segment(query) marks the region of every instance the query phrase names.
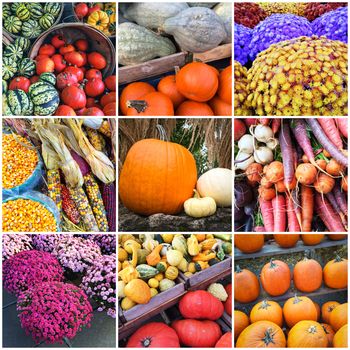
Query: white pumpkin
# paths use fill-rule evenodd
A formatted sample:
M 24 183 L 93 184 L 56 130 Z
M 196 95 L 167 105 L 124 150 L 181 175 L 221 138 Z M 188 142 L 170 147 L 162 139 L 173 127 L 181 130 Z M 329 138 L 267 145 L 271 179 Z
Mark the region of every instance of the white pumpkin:
M 197 182 L 196 187 L 201 197 L 210 197 L 214 199 L 218 207 L 228 207 L 232 205 L 232 170 L 224 168 L 214 168 L 201 175 Z
M 189 199 L 185 201 L 184 206 L 185 213 L 189 216 L 196 218 L 200 218 L 212 215 L 216 212 L 216 203 L 214 199 L 210 197 L 207 197 L 201 198 L 196 190 L 194 190 L 195 194 L 194 197 Z

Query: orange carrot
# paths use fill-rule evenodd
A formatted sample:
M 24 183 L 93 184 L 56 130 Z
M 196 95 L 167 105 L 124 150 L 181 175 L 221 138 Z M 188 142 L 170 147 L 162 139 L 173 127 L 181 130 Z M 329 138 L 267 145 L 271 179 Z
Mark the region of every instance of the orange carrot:
M 301 186 L 301 196 L 302 218 L 302 232 L 311 232 L 311 226 L 313 215 L 313 209 L 314 203 L 313 196 L 313 192 L 312 188 L 302 185 Z

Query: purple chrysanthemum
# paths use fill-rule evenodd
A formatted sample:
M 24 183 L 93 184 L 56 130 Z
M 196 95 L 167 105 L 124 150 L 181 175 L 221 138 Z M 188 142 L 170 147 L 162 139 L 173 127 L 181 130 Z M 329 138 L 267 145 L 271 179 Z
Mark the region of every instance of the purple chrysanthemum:
M 8 259 L 13 256 L 22 251 L 31 250 L 32 250 L 32 240 L 31 236 L 25 234 L 21 234 L 17 233 L 18 234 L 3 234 L 2 237 L 2 259 L 4 260 Z
M 57 245 L 61 238 L 61 236 L 57 234 L 37 234 L 33 235 L 33 245 L 36 250 L 38 250 L 48 252 L 52 252 L 56 245 Z
M 252 34 L 253 30 L 240 24 L 235 23 L 234 26 L 234 59 L 243 65 L 244 65 L 248 62 L 249 58 L 249 47 L 252 36 Z
M 116 236 L 113 234 L 93 234 L 92 237 L 93 241 L 94 241 L 98 244 L 101 249 L 102 254 L 111 254 L 116 252 Z

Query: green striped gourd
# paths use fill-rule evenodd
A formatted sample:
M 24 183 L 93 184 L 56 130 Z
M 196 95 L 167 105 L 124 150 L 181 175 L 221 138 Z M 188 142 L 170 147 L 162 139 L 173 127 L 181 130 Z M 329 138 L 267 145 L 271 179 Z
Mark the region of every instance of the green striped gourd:
M 28 20 L 31 16 L 30 12 L 27 8 L 26 5 L 22 4 L 18 7 L 17 6 L 16 15 L 20 20 L 24 21 Z
M 27 38 L 34 38 L 38 36 L 42 31 L 41 27 L 40 27 L 38 22 L 35 20 L 31 19 L 29 20 L 23 24 L 22 29 L 22 35 Z
M 141 279 L 148 279 L 153 277 L 159 273 L 159 272 L 157 269 L 150 266 L 146 264 L 141 264 L 136 267 L 136 269 L 139 273 Z
M 40 3 L 29 3 L 28 2 L 27 7 L 30 11 L 31 15 L 31 19 L 32 18 L 37 20 L 43 16 L 44 12 L 44 11 Z
M 10 16 L 11 16 L 12 13 L 11 8 L 9 4 L 4 4 L 2 7 L 2 18 L 4 19 Z
M 20 47 L 16 46 L 14 43 L 9 45 L 5 48 L 3 55 L 5 57 L 9 57 L 13 60 L 17 62 L 17 61 L 22 59 L 23 57 L 23 51 Z
M 42 81 L 50 84 L 54 86 L 55 86 L 56 82 L 56 78 L 55 74 L 47 72 L 43 73 L 42 73 L 39 78 L 39 81 Z
M 13 2 L 11 5 L 11 9 L 13 13 L 16 13 L 18 7 L 21 6 L 22 3 L 20 2 Z
M 4 19 L 4 27 L 7 31 L 11 33 L 16 34 L 20 32 L 22 26 L 22 22 L 18 17 L 14 16 L 10 16 Z
M 10 109 L 13 115 L 18 116 L 24 116 L 31 115 L 33 112 L 33 106 L 28 96 L 23 90 L 17 89 L 15 90 L 9 90 L 7 93 L 7 102 Z
M 25 58 L 21 60 L 18 65 L 18 74 L 22 76 L 24 76 L 28 78 L 33 76 L 35 73 L 36 69 L 36 65 L 35 61 L 28 58 Z
M 3 57 L 2 68 L 2 78 L 6 80 L 8 80 L 12 78 L 17 71 L 17 63 L 10 58 L 8 57 Z
M 39 23 L 40 27 L 44 29 L 45 30 L 49 29 L 53 25 L 55 21 L 55 17 L 51 14 L 50 13 L 46 13 L 39 19 Z
M 44 8 L 44 12 L 47 13 L 51 14 L 55 17 L 57 17 L 59 14 L 61 10 L 61 4 L 56 2 L 49 2 L 45 4 Z
M 29 89 L 29 95 L 34 105 L 34 115 L 39 116 L 48 116 L 54 114 L 60 102 L 59 95 L 56 89 L 50 84 L 42 81 L 38 81 L 38 82 L 31 85 Z
M 22 51 L 25 51 L 29 49 L 30 45 L 30 40 L 26 38 L 22 37 L 17 37 L 14 42 L 14 45 L 17 47 L 22 49 Z

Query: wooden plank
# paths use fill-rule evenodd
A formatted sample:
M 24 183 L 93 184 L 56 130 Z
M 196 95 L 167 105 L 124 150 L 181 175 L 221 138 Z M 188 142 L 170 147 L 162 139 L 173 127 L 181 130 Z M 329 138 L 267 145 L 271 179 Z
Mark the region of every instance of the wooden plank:
M 336 241 L 329 240 L 328 238 L 325 238 L 320 244 L 312 246 L 307 246 L 303 244 L 302 240 L 299 240 L 295 246 L 291 248 L 282 248 L 273 241 L 268 241 L 264 246 L 261 251 L 255 253 L 249 254 L 242 253 L 238 248 L 234 248 L 234 259 L 237 260 L 248 259 L 278 254 L 280 255 L 285 254 L 289 254 L 306 250 L 313 249 L 318 249 L 347 244 L 347 239 Z
M 228 44 L 221 45 L 211 50 L 201 53 L 194 53 L 193 56 L 193 60 L 199 60 L 203 62 L 210 62 L 226 58 L 232 57 L 232 44 L 230 43 Z

